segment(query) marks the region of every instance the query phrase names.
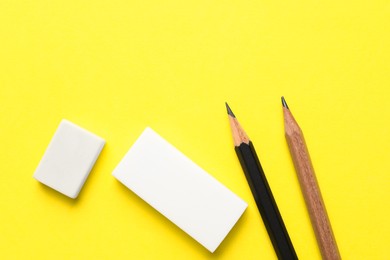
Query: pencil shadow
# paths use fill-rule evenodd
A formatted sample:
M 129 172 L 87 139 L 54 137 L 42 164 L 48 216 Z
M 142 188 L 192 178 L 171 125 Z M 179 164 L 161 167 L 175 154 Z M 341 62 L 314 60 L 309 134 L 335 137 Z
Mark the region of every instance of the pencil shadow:
M 222 256 L 225 247 L 227 247 L 234 242 L 235 237 L 236 237 L 245 216 L 245 211 L 244 213 L 221 244 L 213 254 L 195 240 L 189 235 L 177 226 L 167 218 L 155 209 L 142 199 L 136 194 L 116 179 L 115 185 L 119 191 L 123 196 L 128 197 L 128 202 L 131 203 L 131 207 L 140 208 L 147 214 L 153 215 L 153 217 L 158 218 L 161 224 L 167 227 L 170 231 L 174 233 L 178 236 L 189 245 L 194 248 L 195 251 L 199 252 L 203 255 L 205 259 L 218 258 Z

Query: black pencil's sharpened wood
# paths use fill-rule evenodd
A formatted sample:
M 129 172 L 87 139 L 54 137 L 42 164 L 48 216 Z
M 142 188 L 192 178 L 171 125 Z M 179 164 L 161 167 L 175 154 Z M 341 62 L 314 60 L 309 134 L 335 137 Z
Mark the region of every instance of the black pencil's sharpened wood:
M 235 118 L 235 116 L 228 104 L 226 101 L 225 103 L 227 110 L 228 115 L 233 116 L 231 117 Z
M 281 99 L 283 107 L 287 108 L 288 110 L 289 108 L 285 99 L 283 95 L 281 98 Z

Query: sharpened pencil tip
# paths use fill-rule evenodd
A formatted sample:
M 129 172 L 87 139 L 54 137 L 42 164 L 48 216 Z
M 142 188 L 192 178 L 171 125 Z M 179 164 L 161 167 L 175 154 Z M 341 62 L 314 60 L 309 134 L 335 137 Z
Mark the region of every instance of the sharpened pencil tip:
M 282 96 L 281 99 L 283 107 L 287 108 L 288 110 L 289 108 L 285 100 L 284 96 Z
M 234 118 L 235 118 L 235 116 L 231 109 L 230 108 L 227 102 L 225 102 L 226 107 L 227 109 L 227 113 Z

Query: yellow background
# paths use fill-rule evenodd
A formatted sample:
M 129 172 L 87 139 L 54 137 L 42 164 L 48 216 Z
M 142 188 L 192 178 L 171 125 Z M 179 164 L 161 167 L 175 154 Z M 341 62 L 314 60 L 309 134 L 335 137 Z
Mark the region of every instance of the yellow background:
M 172 0 L 162 1 L 83 1 L 75 0 L 45 1 L 41 0 L 29 1 L 0 0 L 0 259 L 276 259 L 275 254 L 235 154 L 224 102 L 228 102 L 255 145 L 282 215 L 298 255 L 302 259 L 320 259 L 319 253 L 284 136 L 280 96 L 284 95 L 291 109 L 304 132 L 340 250 L 344 259 L 388 259 L 390 239 L 390 166 L 389 153 L 390 129 L 388 100 L 390 96 L 390 2 L 385 0 L 373 1 L 304 0 L 216 1 L 205 0 L 189 1 Z M 146 126 L 151 127 L 250 205 L 235 227 L 214 254 L 210 253 L 114 179 L 111 172 Z M 107 143 L 77 200 L 70 199 L 37 182 L 31 177 L 62 117 L 69 120 L 104 138 Z

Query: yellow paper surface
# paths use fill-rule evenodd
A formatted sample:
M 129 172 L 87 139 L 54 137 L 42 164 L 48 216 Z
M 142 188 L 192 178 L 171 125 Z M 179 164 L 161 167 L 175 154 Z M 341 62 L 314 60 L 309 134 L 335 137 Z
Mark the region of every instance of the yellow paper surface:
M 344 259 L 388 259 L 390 236 L 390 164 L 389 155 L 390 129 L 388 100 L 390 96 L 390 1 L 267 1 L 177 1 L 73 1 L 21 1 L 1 0 L 0 9 L 0 259 L 276 259 L 275 254 L 234 151 L 232 138 L 224 104 L 226 100 L 253 141 L 298 256 L 302 259 L 320 259 L 320 255 L 284 136 L 280 96 L 284 95 L 293 113 L 303 129 L 341 254 Z M 215 253 L 211 254 L 113 178 L 111 172 L 146 126 L 150 126 L 249 204 L 247 211 Z M 104 138 L 107 143 L 77 200 L 70 199 L 37 182 L 31 177 L 62 117 L 67 119 Z

